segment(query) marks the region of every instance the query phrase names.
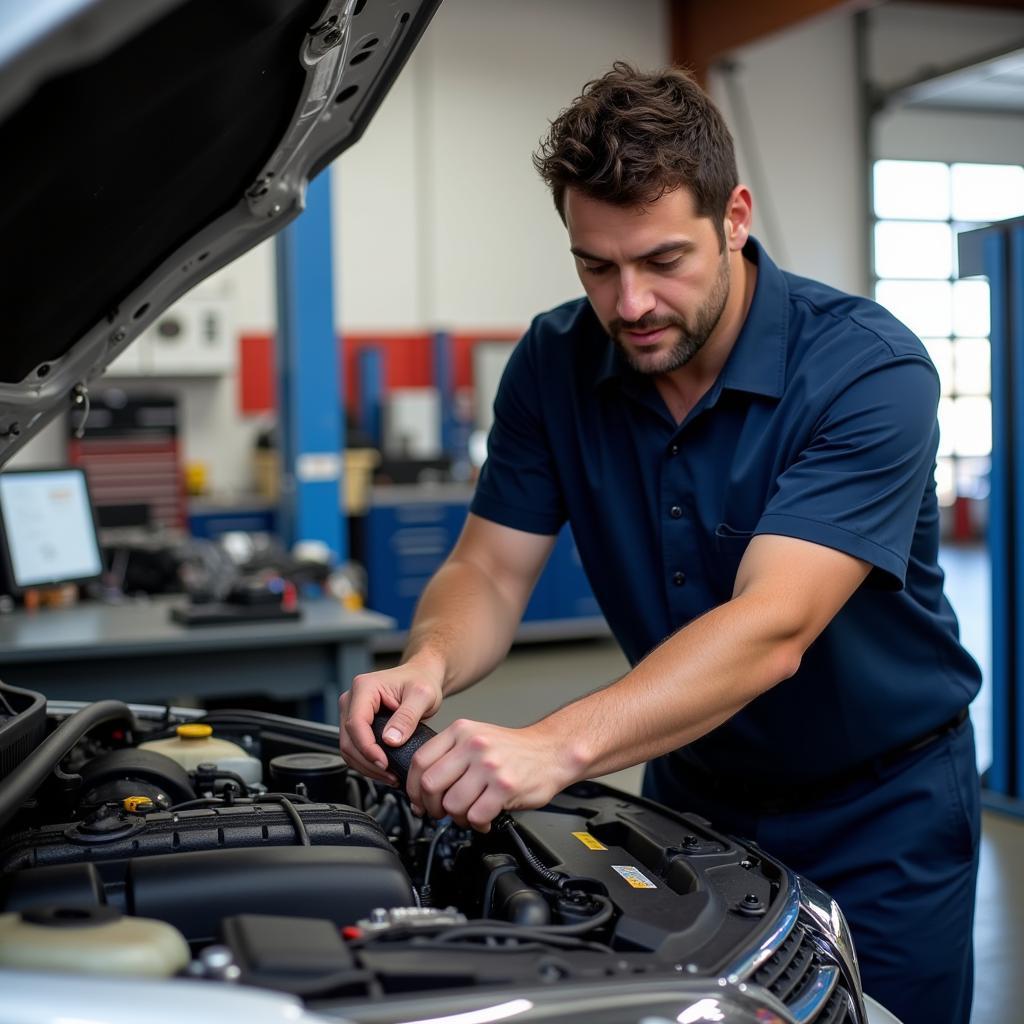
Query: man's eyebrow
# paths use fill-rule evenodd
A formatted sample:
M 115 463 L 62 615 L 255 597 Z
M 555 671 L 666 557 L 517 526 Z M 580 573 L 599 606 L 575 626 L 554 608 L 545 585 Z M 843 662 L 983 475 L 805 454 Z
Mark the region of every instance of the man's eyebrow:
M 636 257 L 637 260 L 644 260 L 667 254 L 673 252 L 691 252 L 695 247 L 695 243 L 687 239 L 669 240 L 668 241 Z
M 695 243 L 686 239 L 679 239 L 664 242 L 650 250 L 635 257 L 634 261 L 638 262 L 675 252 L 689 252 L 695 248 Z M 610 262 L 607 258 L 592 254 L 578 247 L 572 246 L 569 251 L 578 258 L 601 263 Z
M 608 262 L 605 258 L 594 255 L 578 247 L 572 246 L 569 251 L 578 258 L 598 262 Z

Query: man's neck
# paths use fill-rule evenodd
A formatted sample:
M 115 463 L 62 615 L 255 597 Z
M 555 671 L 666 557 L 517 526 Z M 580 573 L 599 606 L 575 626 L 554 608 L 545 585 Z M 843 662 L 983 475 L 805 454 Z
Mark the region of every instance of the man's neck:
M 686 365 L 655 378 L 655 385 L 677 423 L 681 423 L 715 382 L 729 357 L 745 322 L 752 302 L 757 280 L 757 267 L 738 252 L 730 254 L 731 274 L 729 294 L 721 316 L 714 330 L 696 356 Z

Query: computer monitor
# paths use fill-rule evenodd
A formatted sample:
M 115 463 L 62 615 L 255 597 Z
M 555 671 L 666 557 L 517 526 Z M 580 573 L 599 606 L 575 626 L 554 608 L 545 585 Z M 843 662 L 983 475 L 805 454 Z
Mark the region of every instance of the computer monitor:
M 92 580 L 100 577 L 104 568 L 91 500 L 84 471 L 77 468 L 58 468 L 7 471 L 0 474 L 0 530 L 3 561 L 10 589 L 17 593 L 33 587 Z

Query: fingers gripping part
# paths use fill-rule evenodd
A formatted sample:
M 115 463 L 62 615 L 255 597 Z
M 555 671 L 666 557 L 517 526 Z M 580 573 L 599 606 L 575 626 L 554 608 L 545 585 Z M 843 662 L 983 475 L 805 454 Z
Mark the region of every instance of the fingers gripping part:
M 396 747 L 390 746 L 383 741 L 383 734 L 393 712 L 385 709 L 375 715 L 372 722 L 372 730 L 376 741 L 386 753 L 389 768 L 397 777 L 404 788 L 415 753 L 430 739 L 437 734 L 427 725 L 421 723 L 403 745 Z

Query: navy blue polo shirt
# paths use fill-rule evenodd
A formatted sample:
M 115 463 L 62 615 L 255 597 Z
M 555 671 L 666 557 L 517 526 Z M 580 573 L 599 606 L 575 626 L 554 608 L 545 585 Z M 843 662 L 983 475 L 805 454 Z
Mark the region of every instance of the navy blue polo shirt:
M 552 536 L 569 521 L 590 583 L 613 633 L 632 665 L 684 624 L 730 598 L 740 558 L 753 535 L 790 536 L 848 553 L 874 567 L 866 581 L 808 650 L 797 673 L 759 697 L 713 732 L 671 755 L 726 778 L 756 770 L 762 780 L 787 784 L 826 778 L 912 741 L 949 720 L 973 698 L 981 684 L 978 666 L 959 644 L 956 618 L 944 595 L 938 564 L 938 508 L 934 482 L 939 382 L 920 340 L 878 304 L 781 271 L 753 239 L 743 253 L 759 270 L 750 312 L 719 378 L 680 425 L 675 422 L 650 378 L 630 370 L 584 298 L 537 317 L 512 354 L 495 400 L 495 419 L 471 511 L 484 518 L 523 531 Z

